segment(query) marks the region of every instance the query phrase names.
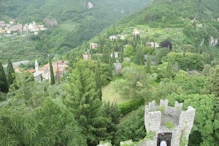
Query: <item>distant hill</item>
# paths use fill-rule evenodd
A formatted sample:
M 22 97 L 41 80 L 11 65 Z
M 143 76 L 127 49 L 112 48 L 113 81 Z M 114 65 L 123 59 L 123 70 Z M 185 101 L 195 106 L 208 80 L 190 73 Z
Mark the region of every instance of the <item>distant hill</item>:
M 152 5 L 143 9 L 140 11 L 129 16 L 125 17 L 104 31 L 105 33 L 112 34 L 121 33 L 125 34 L 131 28 L 136 28 L 140 29 L 142 28 L 142 32 L 147 31 L 147 29 L 143 28 L 149 26 L 148 30 L 152 31 L 150 28 L 156 28 L 157 31 L 150 34 L 145 32 L 148 36 L 146 37 L 151 40 L 153 39 L 161 41 L 163 39 L 170 39 L 175 40 L 176 35 L 182 38 L 175 43 L 181 44 L 185 43 L 186 44 L 191 44 L 195 46 L 199 46 L 204 38 L 204 44 L 208 46 L 211 37 L 218 39 L 219 37 L 219 0 L 196 0 L 192 1 L 188 0 L 154 0 Z M 173 35 L 168 35 L 160 34 L 159 30 L 166 31 L 170 34 L 172 29 L 175 29 Z
M 38 23 L 43 23 L 45 19 L 55 19 L 58 21 L 59 27 L 51 28 L 47 31 L 39 33 L 39 36 L 29 38 L 33 41 L 32 50 L 36 50 L 37 55 L 39 51 L 43 52 L 40 54 L 63 54 L 79 45 L 84 41 L 88 40 L 96 35 L 104 29 L 123 17 L 133 13 L 149 5 L 152 0 L 109 0 L 66 0 L 61 1 L 57 0 L 0 0 L 0 20 L 8 21 L 13 19 L 17 22 L 22 24 L 27 23 L 34 21 Z M 12 59 L 16 60 L 22 58 L 21 54 L 16 53 L 12 51 L 13 57 Z M 5 48 L 4 51 L 9 50 L 15 50 L 15 48 L 11 48 L 9 49 Z M 23 42 L 17 46 L 26 45 Z M 18 53 L 20 49 L 16 48 Z M 38 55 L 31 57 L 39 57 Z

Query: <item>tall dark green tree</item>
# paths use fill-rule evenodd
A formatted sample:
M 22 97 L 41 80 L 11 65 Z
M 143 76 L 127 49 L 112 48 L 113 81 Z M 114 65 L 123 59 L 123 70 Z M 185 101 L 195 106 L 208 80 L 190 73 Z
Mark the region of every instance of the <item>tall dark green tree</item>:
M 109 65 L 108 66 L 110 79 L 111 78 L 113 77 L 113 65 L 112 58 L 109 58 Z
M 103 56 L 102 61 L 107 64 L 109 64 L 109 59 L 111 58 L 110 53 L 110 49 L 106 46 L 104 46 L 103 49 Z
M 106 128 L 108 120 L 106 117 L 105 119 L 101 111 L 101 109 L 102 103 L 99 97 L 96 85 L 95 76 L 94 74 L 88 67 L 89 64 L 81 60 L 74 64 L 74 69 L 70 75 L 68 86 L 68 90 L 69 94 L 66 98 L 65 101 L 66 106 L 74 113 L 76 120 L 78 120 L 80 125 L 82 128 L 83 133 L 86 139 L 89 146 L 97 145 L 99 141 L 104 140 L 106 135 L 107 135 Z
M 117 124 L 119 124 L 120 118 L 120 112 L 117 104 L 113 102 L 114 103 L 110 103 L 108 100 L 108 102 L 103 104 L 102 109 L 103 107 L 103 112 L 104 116 L 109 118 L 111 120 L 107 121 L 110 123 L 108 123 L 106 129 L 107 127 L 107 135 L 106 139 L 110 140 L 113 143 L 111 144 L 115 144 L 115 133 L 117 130 Z
M 100 64 L 99 60 L 98 60 L 95 70 L 95 77 L 97 89 L 99 94 L 99 97 L 102 101 L 102 89 L 101 82 L 100 69 Z
M 124 59 L 124 49 L 122 45 L 120 55 L 120 63 L 122 63 Z
M 7 70 L 7 74 L 8 86 L 12 85 L 14 81 L 15 77 L 14 73 L 15 75 L 15 73 L 11 60 L 8 60 Z
M 219 127 L 218 129 L 219 125 L 219 121 L 218 123 L 219 119 L 219 66 L 217 66 L 210 75 L 208 81 L 208 89 L 210 92 L 210 93 L 215 95 L 214 100 L 214 124 L 215 128 L 214 126 L 214 131 L 212 132 L 214 132 L 213 136 L 214 134 L 214 139 L 215 143 L 218 143 L 219 141 Z
M 150 56 L 148 54 L 148 57 L 146 61 L 147 61 L 146 72 L 150 74 L 151 74 L 151 67 Z
M 172 78 L 172 73 L 173 71 L 172 64 L 169 60 L 168 62 L 165 75 L 167 79 L 168 78 Z
M 51 85 L 55 84 L 55 80 L 54 75 L 53 68 L 50 56 L 49 58 L 49 62 L 50 70 L 50 79 Z
M 8 85 L 6 75 L 3 68 L 1 61 L 0 64 L 0 92 L 2 92 L 7 93 L 8 91 Z
M 138 47 L 137 45 L 135 59 L 135 63 L 139 65 L 143 65 L 144 63 L 144 55 L 142 50 L 142 46 L 139 45 Z
M 115 55 L 115 51 L 113 49 L 112 56 L 112 62 L 115 63 L 116 61 Z

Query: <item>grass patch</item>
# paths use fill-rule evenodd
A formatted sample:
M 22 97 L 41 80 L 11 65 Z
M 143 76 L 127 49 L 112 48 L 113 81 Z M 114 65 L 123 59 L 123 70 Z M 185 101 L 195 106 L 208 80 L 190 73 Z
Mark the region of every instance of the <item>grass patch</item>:
M 109 84 L 102 88 L 102 97 L 103 101 L 107 101 L 105 102 L 109 101 L 112 102 L 116 102 L 117 104 L 127 102 L 131 100 L 129 99 L 127 99 L 123 97 L 118 93 L 117 93 L 113 87 L 112 86 L 110 82 Z

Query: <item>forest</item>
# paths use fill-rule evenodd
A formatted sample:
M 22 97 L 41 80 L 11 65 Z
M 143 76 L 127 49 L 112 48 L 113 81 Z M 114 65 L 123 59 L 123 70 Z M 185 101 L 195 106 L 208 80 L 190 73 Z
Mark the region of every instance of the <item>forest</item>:
M 188 146 L 217 146 L 219 142 L 219 64 L 218 42 L 219 34 L 219 18 L 218 14 L 219 1 L 215 0 L 156 0 L 149 6 L 136 13 L 123 18 L 93 37 L 89 41 L 85 41 L 81 44 L 67 52 L 63 51 L 63 55 L 56 58 L 54 54 L 50 57 L 49 62 L 60 59 L 68 60 L 68 71 L 61 80 L 60 83 L 52 77 L 50 81 L 35 82 L 33 75 L 27 72 L 15 73 L 9 59 L 7 68 L 3 68 L 0 62 L 0 70 L 0 145 L 47 146 L 97 146 L 100 142 L 118 146 L 122 141 L 133 140 L 130 145 L 140 145 L 142 141 L 146 140 L 152 136 L 147 133 L 144 124 L 145 105 L 154 100 L 159 103 L 160 99 L 167 99 L 172 107 L 176 101 L 183 104 L 184 111 L 190 106 L 196 109 L 196 113 L 193 127 L 189 137 Z M 117 75 L 115 73 L 114 63 L 121 63 L 122 67 Z M 73 42 L 71 38 L 57 38 L 67 42 Z M 99 44 L 94 48 L 89 48 L 92 42 Z M 91 59 L 84 59 L 82 54 L 89 55 Z M 117 39 L 110 39 L 110 36 L 117 36 Z M 38 39 L 43 34 L 31 39 Z M 56 51 L 62 51 L 58 47 Z M 182 142 L 182 146 L 188 145 Z M 125 39 L 121 39 L 123 35 Z

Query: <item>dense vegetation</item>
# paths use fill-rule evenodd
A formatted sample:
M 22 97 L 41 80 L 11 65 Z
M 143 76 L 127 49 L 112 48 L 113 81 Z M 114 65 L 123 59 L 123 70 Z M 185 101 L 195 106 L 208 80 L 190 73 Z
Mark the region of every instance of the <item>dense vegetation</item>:
M 58 83 L 51 85 L 47 82 L 33 82 L 33 76 L 27 73 L 15 73 L 10 69 L 4 70 L 0 65 L 0 95 L 1 99 L 0 106 L 0 126 L 3 130 L 0 134 L 1 144 L 8 145 L 85 145 L 91 146 L 96 145 L 101 141 L 109 141 L 114 145 L 119 145 L 120 141 L 125 141 L 131 139 L 136 142 L 141 140 L 147 137 L 143 122 L 144 113 L 144 109 L 143 105 L 153 100 L 168 99 L 171 106 L 176 101 L 184 103 L 184 110 L 189 106 L 196 108 L 196 114 L 193 128 L 189 138 L 189 146 L 206 146 L 217 145 L 219 141 L 219 117 L 218 113 L 219 109 L 219 91 L 218 93 L 219 69 L 218 62 L 219 56 L 218 51 L 219 47 L 217 43 L 211 44 L 211 38 L 217 39 L 219 30 L 218 13 L 217 7 L 219 2 L 215 0 L 204 0 L 200 1 L 178 0 L 171 1 L 167 0 L 156 0 L 153 5 L 120 21 L 107 29 L 90 41 L 98 43 L 98 47 L 94 49 L 89 49 L 88 42 L 84 43 L 62 57 L 69 60 L 69 71 L 59 85 Z M 106 102 L 102 93 L 101 88 L 109 83 L 119 95 L 127 101 L 119 104 Z M 118 75 L 113 75 L 114 62 L 122 62 L 122 69 Z M 125 40 L 119 39 L 109 40 L 109 35 L 125 35 Z M 84 52 L 92 56 L 92 60 L 83 61 L 81 58 Z M 140 35 L 133 35 L 134 28 L 140 30 Z M 151 42 L 159 44 L 161 46 L 150 45 Z M 13 80 L 11 85 L 11 79 L 9 71 L 12 73 Z M 10 82 L 10 86 L 5 82 L 5 78 Z M 119 55 L 115 56 L 116 51 Z
M 140 9 L 150 4 L 151 0 L 138 0 L 134 1 L 128 0 L 122 0 L 118 1 L 114 0 L 109 1 L 105 0 L 97 0 L 93 1 L 81 0 L 66 0 L 61 2 L 58 0 L 28 0 L 30 1 L 22 0 L 4 0 L 0 2 L 0 20 L 4 20 L 8 23 L 12 18 L 18 23 L 22 23 L 23 25 L 26 23 L 30 23 L 34 21 L 38 23 L 43 23 L 49 30 L 42 32 L 37 36 L 27 36 L 24 38 L 20 37 L 6 38 L 0 38 L 1 42 L 0 46 L 4 53 L 4 55 L 0 54 L 1 60 L 5 62 L 8 60 L 3 57 L 10 57 L 14 60 L 21 60 L 36 58 L 44 60 L 49 60 L 45 58 L 48 54 L 57 54 L 61 55 L 90 39 L 99 33 L 105 28 L 121 18 L 135 12 Z M 58 24 L 54 26 L 51 26 L 48 20 L 52 19 L 57 20 Z M 90 9 L 88 7 L 88 2 L 92 3 L 94 7 Z M 8 53 L 12 53 L 13 57 L 8 55 Z M 28 55 L 22 55 L 23 53 Z

